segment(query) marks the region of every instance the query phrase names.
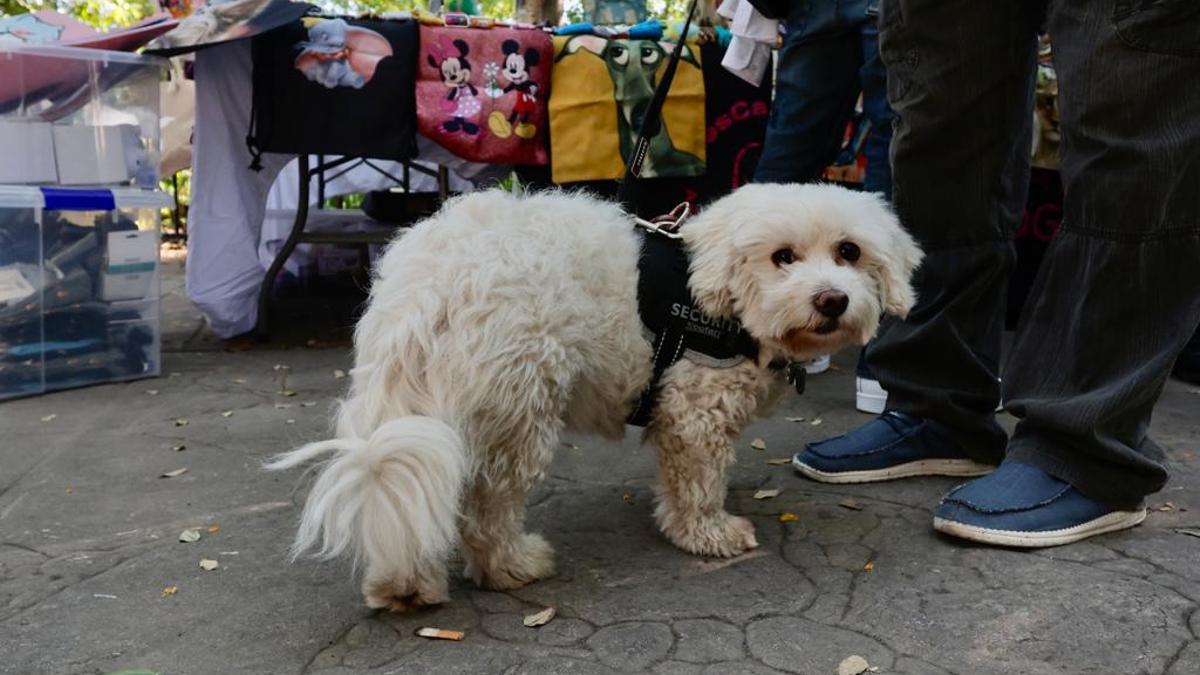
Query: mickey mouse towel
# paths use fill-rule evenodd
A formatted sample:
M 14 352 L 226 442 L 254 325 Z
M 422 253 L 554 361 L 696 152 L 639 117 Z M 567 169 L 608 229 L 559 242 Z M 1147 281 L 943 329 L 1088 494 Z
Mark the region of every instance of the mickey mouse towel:
M 547 106 L 553 50 L 551 38 L 543 31 L 504 28 L 474 29 L 422 25 L 416 89 L 418 125 L 421 134 L 467 161 L 496 164 L 544 165 L 550 161 L 547 146 Z

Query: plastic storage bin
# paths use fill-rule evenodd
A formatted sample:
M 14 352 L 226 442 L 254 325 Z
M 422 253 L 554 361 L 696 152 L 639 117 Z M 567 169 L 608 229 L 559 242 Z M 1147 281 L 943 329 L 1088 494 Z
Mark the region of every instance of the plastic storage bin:
M 0 50 L 0 184 L 134 185 L 146 188 L 156 187 L 159 152 L 159 84 L 167 63 L 163 59 L 110 51 L 65 47 L 43 46 Z
M 158 375 L 160 371 L 159 280 L 159 209 L 171 204 L 167 194 L 130 188 L 97 190 L 0 186 L 0 399 L 74 387 Z

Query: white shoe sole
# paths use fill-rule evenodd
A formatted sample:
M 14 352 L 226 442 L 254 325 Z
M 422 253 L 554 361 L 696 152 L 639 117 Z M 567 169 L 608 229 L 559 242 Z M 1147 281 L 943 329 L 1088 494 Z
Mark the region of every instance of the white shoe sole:
M 856 409 L 861 412 L 869 414 L 881 414 L 885 411 L 889 393 L 875 380 L 860 377 L 856 377 Z M 999 413 L 1004 411 L 1004 403 L 1002 400 L 994 410 Z
M 888 397 L 887 391 L 882 388 L 878 381 L 860 377 L 856 377 L 856 409 L 861 412 L 871 414 L 882 414 L 885 410 Z
M 992 465 L 982 464 L 966 459 L 934 459 L 920 460 L 882 469 L 841 472 L 823 472 L 807 465 L 793 457 L 793 466 L 799 473 L 813 480 L 824 483 L 841 484 L 876 482 L 921 476 L 977 477 L 988 474 L 996 468 Z
M 831 366 L 831 356 L 827 355 L 819 356 L 803 363 L 804 369 L 808 375 L 814 375 L 821 374 L 829 370 Z
M 1101 534 L 1131 528 L 1142 522 L 1148 513 L 1143 509 L 1138 511 L 1116 511 L 1076 526 L 1058 530 L 1039 532 L 1028 532 L 999 530 L 970 525 L 935 517 L 933 525 L 935 529 L 946 534 L 968 540 L 982 543 L 1009 547 L 1032 548 L 1053 547 L 1072 543 Z

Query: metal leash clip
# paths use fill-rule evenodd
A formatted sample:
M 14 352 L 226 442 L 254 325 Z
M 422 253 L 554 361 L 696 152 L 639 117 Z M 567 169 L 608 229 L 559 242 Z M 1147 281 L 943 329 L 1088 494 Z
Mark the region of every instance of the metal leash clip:
M 673 239 L 679 239 L 683 236 L 679 232 L 680 227 L 691 214 L 690 203 L 684 202 L 678 205 L 670 212 L 650 220 L 635 217 L 635 225 L 652 233 L 658 234 Z

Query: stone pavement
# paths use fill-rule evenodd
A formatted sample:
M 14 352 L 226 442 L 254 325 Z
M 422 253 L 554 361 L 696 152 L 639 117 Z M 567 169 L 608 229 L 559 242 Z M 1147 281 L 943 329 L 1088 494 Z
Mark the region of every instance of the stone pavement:
M 603 673 L 627 671 L 679 674 L 833 673 L 842 658 L 859 654 L 882 673 L 1173 673 L 1200 674 L 1200 539 L 1177 530 L 1200 527 L 1200 393 L 1172 381 L 1157 411 L 1152 431 L 1171 451 L 1173 480 L 1151 503 L 1160 507 L 1136 530 L 1047 551 L 1023 552 L 957 545 L 931 531 L 931 509 L 954 480 L 924 479 L 871 486 L 822 487 L 766 460 L 789 455 L 801 443 L 851 428 L 868 418 L 853 411 L 851 362 L 842 356 L 840 370 L 811 379 L 807 396 L 788 398 L 774 417 L 753 427 L 741 442 L 728 507 L 755 520 L 762 547 L 736 560 L 701 560 L 674 549 L 657 534 L 651 518 L 654 460 L 632 435 L 620 446 L 571 437 L 531 501 L 530 522 L 558 548 L 558 576 L 509 593 L 483 592 L 459 581 L 448 606 L 414 615 L 383 615 L 364 609 L 347 561 L 290 563 L 286 554 L 304 489 L 300 471 L 279 475 L 259 470 L 263 458 L 325 434 L 330 403 L 348 381 L 334 376 L 351 363 L 345 346 L 223 352 L 186 303 L 177 271 L 168 281 L 164 378 L 60 393 L 0 405 L 0 673 L 103 673 L 136 667 L 169 673 Z M 428 641 L 412 634 L 422 625 L 466 631 L 463 642 Z M 543 628 L 525 628 L 521 617 L 547 606 L 556 606 L 559 615 Z M 281 396 L 278 363 L 290 366 L 286 385 L 298 395 Z M 782 489 L 777 499 L 758 501 L 751 497 L 762 486 Z M 198 526 L 200 541 L 180 544 L 179 533 Z M 202 557 L 220 562 L 213 572 L 199 568 Z M 159 475 L 185 466 L 189 471 L 170 479 Z M 755 436 L 766 440 L 764 452 L 749 446 Z M 851 497 L 860 510 L 839 505 Z M 782 511 L 799 519 L 780 523 Z

